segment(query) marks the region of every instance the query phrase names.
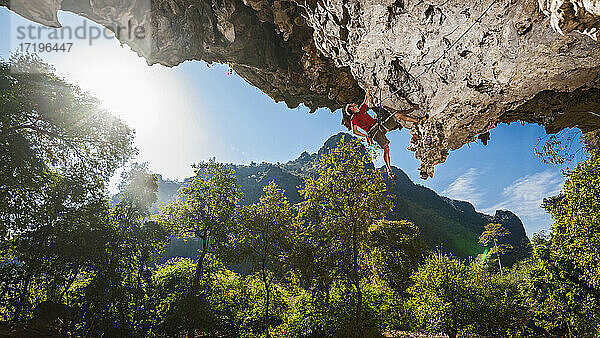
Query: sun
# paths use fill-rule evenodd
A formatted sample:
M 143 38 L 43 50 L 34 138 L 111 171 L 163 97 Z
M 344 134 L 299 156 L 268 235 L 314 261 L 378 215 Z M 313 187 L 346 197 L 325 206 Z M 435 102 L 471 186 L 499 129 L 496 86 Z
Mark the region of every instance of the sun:
M 147 66 L 146 61 L 126 46 L 121 46 L 116 40 L 95 42 L 94 46 L 82 45 L 75 45 L 70 53 L 56 54 L 43 57 L 46 61 L 54 66 L 58 75 L 75 84 L 99 99 L 107 110 L 119 117 L 136 132 L 136 145 L 140 153 L 136 160 L 150 162 L 153 170 L 174 178 L 190 177 L 193 172 L 190 165 L 198 160 L 198 154 L 207 143 L 209 135 L 205 132 L 201 132 L 203 111 L 202 104 L 198 104 L 198 97 L 187 88 L 180 72 L 160 65 Z
M 121 51 L 103 46 L 95 46 L 91 48 L 86 48 L 49 61 L 56 67 L 58 75 L 64 76 L 69 82 L 75 83 L 101 100 L 103 105 L 130 125 L 140 129 L 156 128 L 160 114 L 169 104 L 172 97 L 176 96 L 174 83 L 168 83 L 169 77 L 156 67 L 150 67 L 141 59 L 126 47 Z

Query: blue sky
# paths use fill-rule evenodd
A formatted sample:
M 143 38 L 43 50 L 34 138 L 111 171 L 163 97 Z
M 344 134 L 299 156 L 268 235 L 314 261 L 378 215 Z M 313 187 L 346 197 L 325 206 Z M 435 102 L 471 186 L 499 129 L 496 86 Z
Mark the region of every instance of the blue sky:
M 180 179 L 192 175 L 191 164 L 214 157 L 223 162 L 247 163 L 251 161 L 284 162 L 296 158 L 303 151 L 316 152 L 327 138 L 345 129 L 340 123 L 340 114 L 321 109 L 311 115 L 305 106 L 289 110 L 283 102 L 277 103 L 234 73 L 228 75 L 228 67 L 223 65 L 208 66 L 203 62 L 187 62 L 170 69 L 159 65 L 147 66 L 144 60 L 114 39 L 98 39 L 90 46 L 88 40 L 68 41 L 74 43 L 70 52 L 41 53 L 44 59 L 55 66 L 58 74 L 88 90 L 103 101 L 106 107 L 126 121 L 136 132 L 136 144 L 140 151 L 137 161 L 147 161 L 154 171 L 174 179 Z M 497 209 L 512 210 L 522 219 L 529 235 L 549 228 L 551 219 L 540 206 L 542 199 L 559 192 L 564 181 L 560 167 L 543 164 L 532 150 L 538 139 L 546 135 L 542 126 L 513 124 L 501 125 L 491 131 L 491 139 L 486 147 L 476 142 L 452 152 L 445 163 L 437 166 L 434 178 L 425 181 L 420 179 L 417 170 L 419 163 L 407 148 L 410 136 L 407 130 L 390 132 L 392 164 L 403 169 L 414 182 L 428 187 L 445 196 L 471 202 L 478 211 L 492 214 Z M 18 27 L 34 24 L 0 8 L 0 23 L 5 34 L 0 37 L 0 57 L 7 58 L 10 51 L 25 41 L 16 39 Z M 79 27 L 84 20 L 72 14 L 60 13 L 59 17 L 63 26 Z

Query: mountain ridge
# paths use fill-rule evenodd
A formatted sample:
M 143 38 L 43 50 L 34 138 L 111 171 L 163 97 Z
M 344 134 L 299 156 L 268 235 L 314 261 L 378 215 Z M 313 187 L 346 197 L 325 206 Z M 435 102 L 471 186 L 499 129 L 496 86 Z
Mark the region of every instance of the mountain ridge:
M 475 257 L 485 252 L 485 248 L 479 244 L 478 238 L 487 223 L 502 223 L 511 233 L 505 241 L 515 248 L 502 259 L 509 265 L 528 255 L 529 242 L 522 221 L 513 213 L 506 210 L 497 210 L 493 216 L 476 211 L 475 207 L 467 201 L 455 200 L 439 195 L 431 189 L 415 183 L 400 168 L 392 167 L 398 178 L 394 181 L 388 181 L 388 186 L 395 197 L 393 210 L 386 218 L 392 220 L 407 220 L 416 224 L 420 231 L 420 235 L 430 249 L 438 248 L 462 258 Z M 342 132 L 328 138 L 316 153 L 302 152 L 297 158 L 281 164 L 263 162 L 259 164 L 242 165 L 230 163 L 225 165 L 233 169 L 244 198 L 241 202 L 242 206 L 255 203 L 263 193 L 262 189 L 273 180 L 285 191 L 285 195 L 292 204 L 302 201 L 298 190 L 303 184 L 305 178 L 317 175 L 318 162 L 321 156 L 337 145 L 342 138 L 354 139 L 354 136 Z M 174 200 L 180 189 L 174 190 L 174 186 L 186 184 L 191 178 L 180 182 L 164 180 L 160 176 L 158 193 L 159 199 L 151 211 L 158 212 L 161 206 Z M 383 171 L 383 167 L 376 170 Z

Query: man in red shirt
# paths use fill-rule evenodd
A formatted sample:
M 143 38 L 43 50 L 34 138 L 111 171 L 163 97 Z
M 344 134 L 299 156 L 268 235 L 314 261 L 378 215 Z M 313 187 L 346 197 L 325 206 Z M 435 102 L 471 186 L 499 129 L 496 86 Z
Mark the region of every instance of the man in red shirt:
M 372 100 L 369 90 L 366 94 L 364 102 L 359 106 L 353 103 L 346 105 L 342 122 L 347 128 L 352 130 L 354 134 L 366 138 L 368 144 L 372 145 L 374 139 L 384 151 L 384 159 L 388 174 L 393 179 L 397 179 L 392 170 L 390 162 L 389 145 L 390 141 L 385 134 L 389 131 L 398 128 L 402 128 L 400 121 L 404 121 L 416 123 L 421 121 L 406 115 L 417 108 L 415 107 L 408 110 L 395 112 L 392 114 L 387 111 L 387 109 L 381 110 L 380 123 L 366 112 L 372 104 Z M 363 130 L 364 132 L 360 131 L 359 128 Z

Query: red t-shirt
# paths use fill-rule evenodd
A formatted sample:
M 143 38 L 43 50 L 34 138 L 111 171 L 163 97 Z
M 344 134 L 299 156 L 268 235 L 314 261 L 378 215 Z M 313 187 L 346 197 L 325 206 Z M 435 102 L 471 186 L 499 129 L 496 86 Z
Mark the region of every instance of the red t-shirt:
M 368 132 L 372 126 L 376 123 L 376 120 L 370 116 L 367 112 L 368 107 L 367 106 L 367 105 L 363 103 L 359 108 L 359 112 L 355 114 L 354 115 L 351 120 L 352 125 L 355 125 Z

